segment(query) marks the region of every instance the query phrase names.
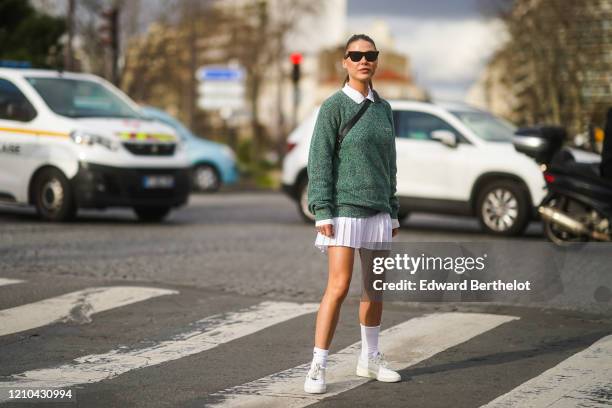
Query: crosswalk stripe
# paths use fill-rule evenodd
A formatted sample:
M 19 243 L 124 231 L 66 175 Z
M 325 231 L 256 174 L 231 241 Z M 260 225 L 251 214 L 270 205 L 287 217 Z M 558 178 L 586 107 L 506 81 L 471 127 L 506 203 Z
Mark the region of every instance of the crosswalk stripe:
M 599 340 L 585 350 L 575 354 L 552 368 L 524 383 L 507 393 L 486 404 L 481 408 L 534 407 L 566 408 L 579 406 L 587 408 L 611 407 L 612 380 L 612 334 Z
M 16 279 L 0 278 L 0 286 L 15 284 L 23 282 L 24 281 Z
M 115 286 L 111 287 L 95 287 L 73 292 L 59 296 L 4 310 L 0 310 L 0 336 L 16 333 L 58 322 L 75 321 L 81 323 L 91 322 L 91 315 L 97 313 L 153 298 L 159 296 L 180 293 L 174 290 L 146 287 L 124 286 Z
M 357 342 L 330 356 L 327 363 L 326 378 L 328 386 L 325 394 L 316 395 L 306 394 L 303 390 L 305 376 L 310 366 L 310 362 L 248 383 L 227 389 L 210 395 L 210 401 L 219 401 L 210 405 L 217 407 L 267 407 L 300 408 L 316 403 L 323 399 L 356 388 L 369 380 L 355 375 L 356 360 L 362 343 Z M 401 369 L 417 364 L 444 350 L 466 341 L 501 324 L 519 319 L 513 316 L 473 313 L 436 313 L 412 319 L 380 332 L 381 347 L 392 368 Z
M 51 368 L 33 370 L 11 376 L 11 380 L 1 382 L 0 391 L 18 387 L 27 388 L 69 387 L 79 384 L 92 383 L 113 378 L 129 371 L 164 363 L 208 350 L 228 342 L 302 315 L 315 312 L 318 308 L 318 304 L 311 303 L 273 302 L 269 301 L 239 311 L 211 316 L 193 323 L 196 329 L 175 336 L 170 340 L 163 341 L 155 345 L 134 350 L 116 349 L 104 354 L 90 355 L 77 358 L 71 363 Z M 8 399 L 7 395 L 0 394 L 0 402 Z

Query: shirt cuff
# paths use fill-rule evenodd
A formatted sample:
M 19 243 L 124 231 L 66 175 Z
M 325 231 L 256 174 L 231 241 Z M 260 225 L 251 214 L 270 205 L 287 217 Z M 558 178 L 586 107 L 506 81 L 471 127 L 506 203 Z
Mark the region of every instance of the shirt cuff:
M 395 229 L 400 227 L 400 224 L 398 219 L 393 219 L 392 222 L 392 229 Z
M 324 220 L 319 220 L 315 222 L 315 226 L 319 226 L 329 224 L 333 224 L 333 220 L 331 219 L 322 219 Z

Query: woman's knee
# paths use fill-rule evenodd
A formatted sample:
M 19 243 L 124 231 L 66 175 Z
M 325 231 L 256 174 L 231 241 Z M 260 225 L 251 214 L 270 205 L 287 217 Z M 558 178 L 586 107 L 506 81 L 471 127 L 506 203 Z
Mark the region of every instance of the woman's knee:
M 348 293 L 350 285 L 350 282 L 346 283 L 347 282 L 340 282 L 328 284 L 328 286 L 326 289 L 326 295 L 335 300 L 340 301 L 344 300 Z
M 354 256 L 354 248 L 339 246 L 329 247 L 329 277 L 326 290 L 325 292 L 328 297 L 337 301 L 342 301 L 347 295 L 349 290 L 352 273 Z

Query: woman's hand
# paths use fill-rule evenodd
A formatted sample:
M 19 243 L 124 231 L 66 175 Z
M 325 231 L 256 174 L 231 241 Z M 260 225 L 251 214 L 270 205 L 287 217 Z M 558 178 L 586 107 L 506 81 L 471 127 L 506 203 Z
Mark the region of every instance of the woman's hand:
M 333 229 L 333 224 L 326 224 L 316 227 L 317 231 L 323 235 L 328 237 L 332 238 L 334 234 Z
M 394 228 L 396 229 L 392 229 L 392 237 L 395 237 L 399 232 L 399 228 Z

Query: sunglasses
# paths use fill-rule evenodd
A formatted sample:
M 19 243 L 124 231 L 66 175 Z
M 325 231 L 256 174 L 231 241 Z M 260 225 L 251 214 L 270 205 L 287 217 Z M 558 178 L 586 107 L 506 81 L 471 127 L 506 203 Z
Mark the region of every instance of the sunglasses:
M 364 52 L 358 51 L 348 51 L 346 55 L 345 54 L 345 59 L 349 58 L 354 62 L 359 62 L 365 55 L 365 57 L 368 62 L 372 62 L 376 61 L 378 57 L 379 51 L 368 51 Z

